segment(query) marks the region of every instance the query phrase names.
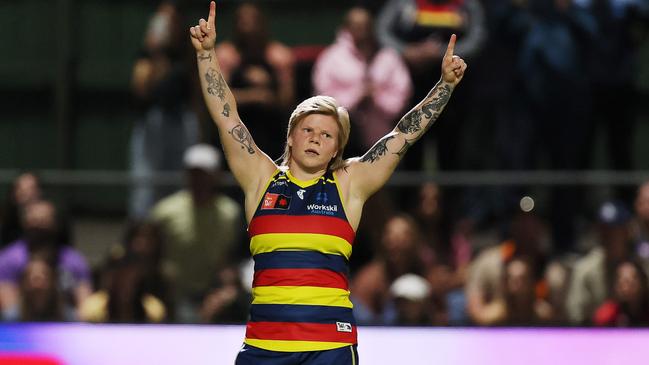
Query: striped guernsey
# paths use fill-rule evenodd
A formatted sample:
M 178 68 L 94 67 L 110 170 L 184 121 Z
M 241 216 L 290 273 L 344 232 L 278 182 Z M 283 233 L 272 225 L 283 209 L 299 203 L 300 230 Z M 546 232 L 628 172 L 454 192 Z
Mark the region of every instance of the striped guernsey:
M 348 273 L 348 263 L 355 234 L 345 215 L 340 192 L 335 175 L 330 171 L 320 178 L 309 181 L 299 181 L 286 170 L 278 170 L 269 181 L 249 226 L 250 248 L 255 264 L 255 271 L 253 283 L 253 297 L 245 342 L 249 345 L 272 351 L 321 351 L 357 344 L 356 327 L 352 312 L 352 304 L 349 298 Z

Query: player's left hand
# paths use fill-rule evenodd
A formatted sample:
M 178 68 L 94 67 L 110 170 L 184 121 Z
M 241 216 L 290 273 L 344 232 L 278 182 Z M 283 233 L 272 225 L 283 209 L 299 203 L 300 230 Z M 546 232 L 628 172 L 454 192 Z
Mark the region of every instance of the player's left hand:
M 456 41 L 456 36 L 457 35 L 453 34 L 450 39 L 444 56 L 442 62 L 442 81 L 455 86 L 461 81 L 464 75 L 467 65 L 463 59 L 456 55 L 454 55 L 454 49 Z

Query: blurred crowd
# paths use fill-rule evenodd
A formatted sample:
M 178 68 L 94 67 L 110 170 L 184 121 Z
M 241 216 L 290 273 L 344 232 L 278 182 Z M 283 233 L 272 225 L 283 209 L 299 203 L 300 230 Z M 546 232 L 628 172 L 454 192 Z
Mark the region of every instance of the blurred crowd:
M 350 111 L 353 126 L 347 157 L 361 155 L 396 124 L 399 118 L 429 91 L 439 77 L 440 63 L 450 34 L 458 34 L 456 50 L 469 64 L 468 74 L 434 128 L 407 155 L 400 170 L 585 170 L 593 167 L 596 136 L 604 135 L 606 160 L 611 170 L 633 170 L 634 133 L 643 98 L 649 96 L 649 0 L 391 0 L 358 2 L 341 15 L 339 28 L 332 31 L 333 44 L 290 46 L 273 37 L 263 8 L 254 3 L 236 3 L 231 39 L 218 39 L 216 53 L 224 75 L 236 98 L 240 115 L 260 148 L 276 159 L 283 149 L 287 117 L 299 100 L 315 93 L 333 96 Z M 162 1 L 151 16 L 133 69 L 132 90 L 141 117 L 133 127 L 131 169 L 134 180 L 123 238 L 108 249 L 102 264 L 91 267 L 83 253 L 75 249 L 71 216 L 49 198 L 37 175 L 27 171 L 16 178 L 0 213 L 0 308 L 2 321 L 63 321 L 165 323 L 245 323 L 251 295 L 252 269 L 240 196 L 225 194 L 220 183 L 225 164 L 199 94 L 194 55 L 187 45 L 188 13 L 182 2 Z M 349 279 L 356 320 L 363 325 L 502 326 L 649 326 L 649 181 L 639 186 L 611 187 L 607 197 L 592 206 L 584 188 L 554 186 L 531 205 L 534 187 L 467 188 L 424 182 L 416 189 L 384 189 L 368 201 L 355 244 Z M 156 173 L 185 170 L 185 186 L 177 191 L 163 189 L 150 180 Z

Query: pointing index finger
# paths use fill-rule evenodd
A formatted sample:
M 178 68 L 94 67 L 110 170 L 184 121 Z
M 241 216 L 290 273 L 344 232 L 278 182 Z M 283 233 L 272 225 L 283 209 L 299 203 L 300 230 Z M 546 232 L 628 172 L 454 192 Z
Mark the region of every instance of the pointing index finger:
M 210 3 L 210 7 L 208 21 L 208 29 L 214 29 L 215 20 L 216 14 L 216 5 L 214 1 L 211 1 Z
M 448 44 L 446 52 L 444 56 L 445 59 L 449 59 L 453 57 L 454 53 L 454 49 L 456 41 L 456 37 L 457 38 L 455 34 L 452 34 Z

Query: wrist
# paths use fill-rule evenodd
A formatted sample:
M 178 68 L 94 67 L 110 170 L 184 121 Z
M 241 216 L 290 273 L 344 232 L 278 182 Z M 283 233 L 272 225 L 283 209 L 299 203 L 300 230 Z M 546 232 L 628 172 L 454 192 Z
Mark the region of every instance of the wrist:
M 442 86 L 450 88 L 450 91 L 453 91 L 455 88 L 457 84 L 450 82 L 446 81 L 442 78 L 441 77 L 437 85 L 438 87 L 442 87 Z

